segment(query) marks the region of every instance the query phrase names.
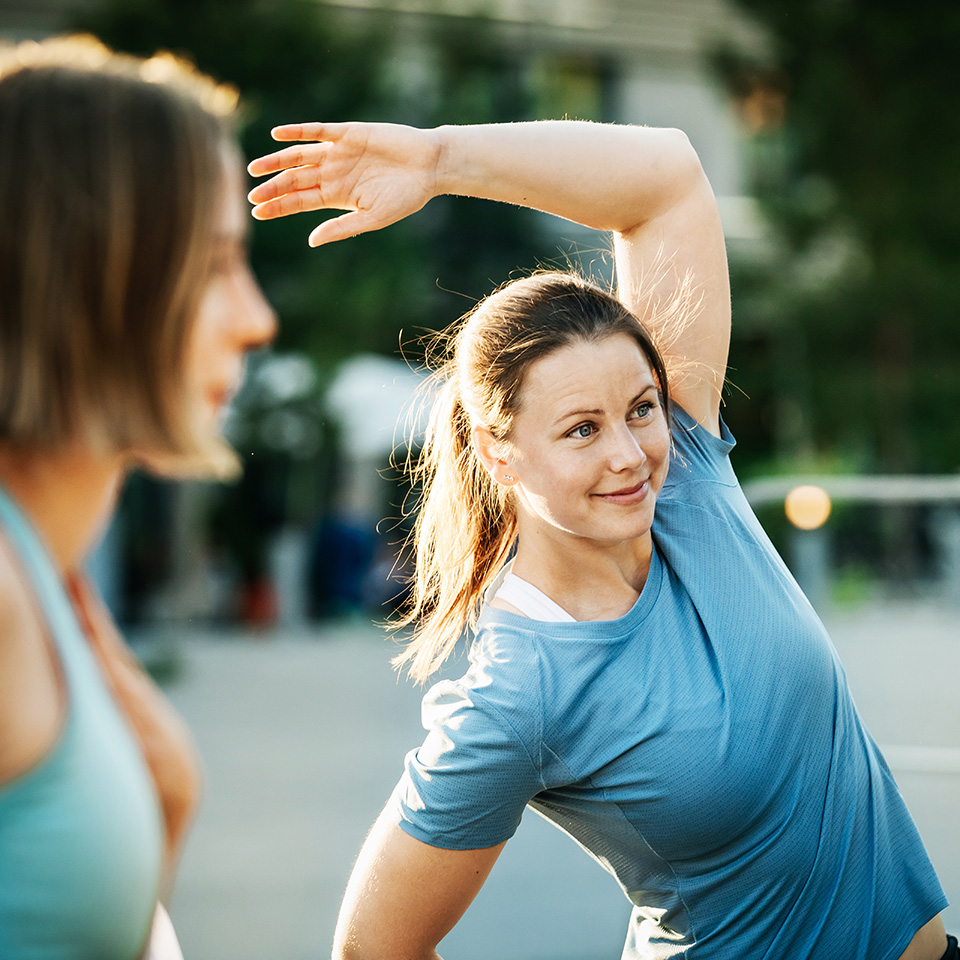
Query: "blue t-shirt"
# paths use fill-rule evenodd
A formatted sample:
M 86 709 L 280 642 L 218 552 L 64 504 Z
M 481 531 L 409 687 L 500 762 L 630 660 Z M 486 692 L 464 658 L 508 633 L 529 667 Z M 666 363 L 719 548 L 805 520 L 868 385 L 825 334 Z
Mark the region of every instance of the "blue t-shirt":
M 424 744 L 407 756 L 405 773 L 391 799 L 392 814 L 408 834 L 433 846 L 462 850 L 496 845 L 514 834 L 527 803 L 568 833 L 617 878 L 634 908 L 623 957 L 734 960 L 786 957 L 799 960 L 896 960 L 918 930 L 948 903 L 892 776 L 856 711 L 842 667 L 823 626 L 764 533 L 742 494 L 729 460 L 733 437 L 715 438 L 681 410 L 676 412 L 670 473 L 656 505 L 652 566 L 640 596 L 626 616 L 612 621 L 543 623 L 488 606 L 481 615 L 466 676 L 434 685 L 423 700 Z

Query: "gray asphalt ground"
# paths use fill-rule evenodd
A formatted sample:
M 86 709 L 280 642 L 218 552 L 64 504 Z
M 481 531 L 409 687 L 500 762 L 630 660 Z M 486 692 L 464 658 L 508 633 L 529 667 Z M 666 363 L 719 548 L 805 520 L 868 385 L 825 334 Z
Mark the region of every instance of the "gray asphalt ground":
M 388 664 L 391 644 L 367 622 L 347 622 L 264 634 L 186 629 L 167 634 L 182 665 L 166 690 L 193 729 L 205 763 L 205 800 L 182 862 L 172 913 L 187 960 L 316 960 L 327 957 L 341 893 L 360 843 L 399 775 L 405 752 L 420 742 L 419 690 L 398 679 Z M 947 914 L 948 926 L 960 931 L 960 610 L 941 607 L 874 604 L 867 608 L 826 617 L 859 705 L 876 740 L 884 748 L 953 904 Z M 449 960 L 598 960 L 619 957 L 629 909 L 614 881 L 560 832 L 528 812 L 476 902 L 439 950 Z

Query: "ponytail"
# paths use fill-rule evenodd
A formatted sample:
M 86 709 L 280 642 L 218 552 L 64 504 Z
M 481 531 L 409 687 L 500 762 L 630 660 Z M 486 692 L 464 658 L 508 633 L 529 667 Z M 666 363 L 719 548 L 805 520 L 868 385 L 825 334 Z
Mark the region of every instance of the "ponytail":
M 410 677 L 423 683 L 449 657 L 466 627 L 475 627 L 483 593 L 507 558 L 516 535 L 516 514 L 505 494 L 484 469 L 472 447 L 470 417 L 464 407 L 456 374 L 446 376 L 432 412 L 420 463 L 409 472 L 423 483 L 423 493 L 413 533 L 416 567 L 408 609 L 394 625 L 396 629 L 416 623 L 415 636 L 393 662 L 397 667 L 408 666 Z

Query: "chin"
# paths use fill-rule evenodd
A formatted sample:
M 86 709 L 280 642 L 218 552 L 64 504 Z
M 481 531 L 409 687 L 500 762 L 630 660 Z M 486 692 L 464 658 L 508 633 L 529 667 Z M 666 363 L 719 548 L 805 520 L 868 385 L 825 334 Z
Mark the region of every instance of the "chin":
M 612 541 L 624 543 L 633 542 L 646 538 L 650 535 L 652 527 L 652 523 L 640 523 L 621 526 L 617 534 L 611 537 Z

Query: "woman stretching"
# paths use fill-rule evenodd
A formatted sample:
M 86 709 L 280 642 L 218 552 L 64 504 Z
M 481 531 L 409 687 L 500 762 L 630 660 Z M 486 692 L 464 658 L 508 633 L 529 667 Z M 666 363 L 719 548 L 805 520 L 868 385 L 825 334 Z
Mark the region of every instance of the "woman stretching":
M 892 776 L 856 712 L 841 666 L 821 623 L 753 516 L 729 462 L 734 442 L 719 413 L 730 331 L 729 288 L 723 236 L 712 191 L 684 134 L 671 130 L 559 122 L 424 130 L 377 124 L 308 124 L 279 127 L 274 137 L 298 143 L 251 163 L 252 174 L 276 174 L 249 194 L 260 219 L 328 208 L 348 211 L 313 230 L 314 245 L 389 225 L 441 194 L 467 195 L 534 207 L 614 235 L 619 294 L 616 298 L 573 275 L 549 272 L 512 282 L 480 304 L 456 329 L 426 447 L 426 488 L 416 531 L 415 638 L 399 659 L 421 681 L 433 673 L 471 627 L 470 668 L 459 681 L 435 684 L 424 699 L 425 738 L 364 845 L 345 895 L 335 940 L 336 958 L 434 959 L 436 945 L 465 912 L 529 804 L 573 837 L 616 877 L 634 907 L 623 957 L 725 960 L 933 960 L 957 956 L 938 916 L 947 901 Z

